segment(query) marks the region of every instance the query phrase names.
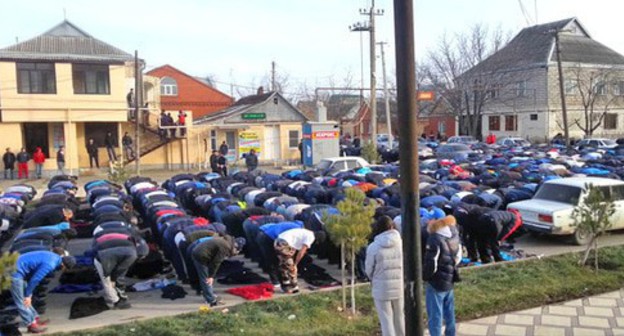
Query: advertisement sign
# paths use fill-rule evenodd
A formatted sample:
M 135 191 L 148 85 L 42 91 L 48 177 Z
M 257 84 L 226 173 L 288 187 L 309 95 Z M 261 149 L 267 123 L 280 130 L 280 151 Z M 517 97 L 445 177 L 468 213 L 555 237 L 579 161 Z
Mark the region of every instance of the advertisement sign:
M 331 139 L 335 139 L 339 137 L 339 132 L 337 131 L 317 131 L 312 133 L 312 139 L 320 140 Z
M 239 133 L 239 149 L 241 157 L 244 153 L 248 153 L 253 148 L 259 156 L 261 149 L 261 139 L 256 131 L 243 131 Z

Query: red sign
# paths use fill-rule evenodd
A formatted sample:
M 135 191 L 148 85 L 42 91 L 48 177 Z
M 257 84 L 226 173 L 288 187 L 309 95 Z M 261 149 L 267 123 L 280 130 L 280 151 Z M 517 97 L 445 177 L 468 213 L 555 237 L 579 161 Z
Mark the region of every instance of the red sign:
M 338 138 L 339 134 L 339 132 L 337 131 L 317 131 L 312 134 L 312 139 L 316 139 L 320 140 L 327 139 L 333 139 Z
M 430 101 L 434 100 L 435 96 L 434 92 L 432 91 L 418 91 L 417 94 L 417 100 L 420 101 Z

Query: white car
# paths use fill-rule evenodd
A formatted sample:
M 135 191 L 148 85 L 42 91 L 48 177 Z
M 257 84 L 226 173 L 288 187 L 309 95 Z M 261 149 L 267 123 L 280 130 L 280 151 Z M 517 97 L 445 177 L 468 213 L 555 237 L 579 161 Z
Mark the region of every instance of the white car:
M 327 158 L 320 160 L 316 167 L 317 171 L 318 171 L 323 175 L 332 175 L 336 173 L 371 166 L 367 161 L 360 157 L 350 156 L 345 156 L 343 157 L 339 157 Z
M 496 141 L 496 145 L 508 147 L 530 147 L 531 143 L 525 139 L 520 137 L 504 137 L 506 138 L 501 138 Z
M 586 244 L 590 238 L 586 233 L 576 230 L 573 225 L 574 221 L 572 214 L 575 207 L 583 202 L 587 194 L 586 185 L 590 184 L 600 189 L 614 200 L 616 212 L 612 216 L 613 229 L 619 229 L 624 228 L 624 181 L 604 178 L 590 177 L 575 177 L 546 181 L 539 189 L 531 200 L 520 201 L 509 204 L 507 208 L 518 210 L 522 217 L 524 228 L 530 231 L 555 235 L 570 235 L 574 243 L 580 245 Z
M 577 148 L 586 147 L 592 147 L 598 149 L 612 149 L 618 146 L 618 145 L 615 140 L 602 138 L 594 138 L 592 139 L 583 139 L 581 140 L 576 144 Z

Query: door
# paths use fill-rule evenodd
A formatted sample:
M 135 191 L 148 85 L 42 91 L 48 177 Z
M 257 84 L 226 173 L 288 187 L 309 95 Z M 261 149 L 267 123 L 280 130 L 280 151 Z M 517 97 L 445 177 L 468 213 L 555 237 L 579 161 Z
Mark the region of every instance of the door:
M 264 146 L 263 150 L 265 154 L 264 155 L 265 160 L 277 160 L 281 159 L 280 142 L 280 133 L 279 126 L 265 126 L 264 133 Z
M 227 159 L 230 161 L 235 161 L 238 156 L 237 154 L 236 141 L 236 131 L 227 131 L 226 134 L 226 143 L 228 146 L 228 150 Z
M 49 151 L 48 123 L 23 123 L 23 134 L 24 140 L 23 142 L 27 152 L 32 155 L 35 151 L 37 147 L 40 147 L 44 153 L 46 157 L 50 158 Z

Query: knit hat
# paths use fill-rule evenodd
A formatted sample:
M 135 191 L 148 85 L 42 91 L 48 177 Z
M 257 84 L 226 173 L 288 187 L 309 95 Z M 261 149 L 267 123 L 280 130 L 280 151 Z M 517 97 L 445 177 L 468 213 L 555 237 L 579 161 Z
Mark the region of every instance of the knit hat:
M 234 240 L 234 247 L 237 251 L 241 251 L 245 245 L 246 243 L 246 239 L 242 237 L 239 237 Z

